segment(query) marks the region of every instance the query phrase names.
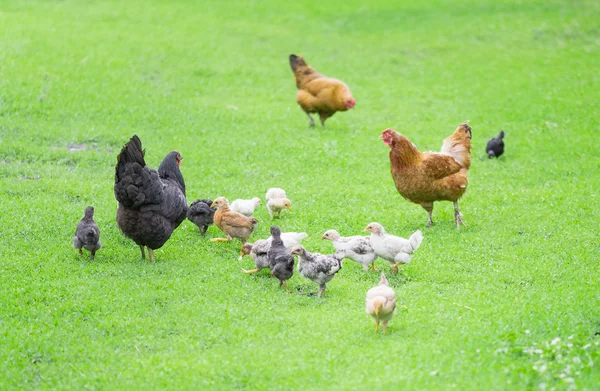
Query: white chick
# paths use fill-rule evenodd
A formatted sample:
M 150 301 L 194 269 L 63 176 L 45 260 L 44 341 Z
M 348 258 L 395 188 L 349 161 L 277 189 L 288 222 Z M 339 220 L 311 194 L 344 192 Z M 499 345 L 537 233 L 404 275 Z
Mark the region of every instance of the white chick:
M 267 209 L 272 219 L 274 218 L 274 214 L 277 213 L 277 217 L 280 218 L 281 210 L 285 209 L 290 211 L 291 207 L 291 201 L 286 198 L 274 198 L 276 199 L 271 199 L 267 201 Z
M 299 232 L 301 233 L 293 232 L 284 232 L 286 233 L 281 233 L 281 238 L 285 247 L 289 249 L 290 249 L 296 245 L 299 245 L 303 239 L 307 237 L 309 235 L 305 232 Z M 269 237 L 267 240 L 271 241 L 273 237 Z
M 369 268 L 371 264 L 371 270 L 375 271 L 374 262 L 377 257 L 371 244 L 370 236 L 357 236 L 341 237 L 339 233 L 335 230 L 328 230 L 323 234 L 322 239 L 326 240 L 330 240 L 333 244 L 337 254 L 354 261 L 360 264 L 366 272 Z
M 388 286 L 388 282 L 383 272 L 379 285 L 368 290 L 366 297 L 366 313 L 373 317 L 376 323 L 376 327 L 375 331 L 378 332 L 380 322 L 382 322 L 383 329 L 383 333 L 386 334 L 387 325 L 388 323 L 394 315 L 394 311 L 396 307 L 396 298 L 395 291 Z
M 272 219 L 274 218 L 274 214 L 277 213 L 277 217 L 280 218 L 281 210 L 286 209 L 290 212 L 291 205 L 291 201 L 287 198 L 285 190 L 278 188 L 270 188 L 266 194 L 266 203 L 267 209 Z
M 261 200 L 257 197 L 255 197 L 250 200 L 241 199 L 237 199 L 232 202 L 230 206 L 230 210 L 241 213 L 249 217 L 252 216 L 256 208 L 261 204 Z
M 385 230 L 381 224 L 373 222 L 365 228 L 364 232 L 371 232 L 370 238 L 372 247 L 377 255 L 390 263 L 394 272 L 397 273 L 399 265 L 409 263 L 413 252 L 418 249 L 423 239 L 422 231 L 418 230 L 408 239 L 386 234 Z
M 287 198 L 285 190 L 279 188 L 271 188 L 267 190 L 266 196 L 265 198 L 267 202 L 269 199 L 282 198 Z

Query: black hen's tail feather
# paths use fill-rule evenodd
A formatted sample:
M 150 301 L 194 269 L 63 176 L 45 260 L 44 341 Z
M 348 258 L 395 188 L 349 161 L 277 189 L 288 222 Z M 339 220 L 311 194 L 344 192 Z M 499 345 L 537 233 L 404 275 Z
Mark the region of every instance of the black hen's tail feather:
M 134 162 L 138 163 L 141 167 L 145 167 L 146 165 L 144 158 L 145 152 L 142 148 L 141 141 L 137 135 L 133 135 L 131 139 L 126 143 L 119 154 L 117 158 L 117 163 L 115 177 L 115 182 L 117 182 L 121 179 L 125 172 L 127 163 L 131 163 Z
M 144 158 L 144 151 L 140 140 L 135 134 L 123 148 L 117 158 L 117 164 L 115 168 L 115 180 L 114 191 L 116 200 L 129 208 L 138 209 L 146 205 L 152 205 L 159 206 L 163 198 L 163 192 L 162 183 L 157 172 L 147 167 Z
M 501 130 L 501 131 L 498 136 L 498 137 L 501 141 L 503 139 L 505 134 L 504 130 Z

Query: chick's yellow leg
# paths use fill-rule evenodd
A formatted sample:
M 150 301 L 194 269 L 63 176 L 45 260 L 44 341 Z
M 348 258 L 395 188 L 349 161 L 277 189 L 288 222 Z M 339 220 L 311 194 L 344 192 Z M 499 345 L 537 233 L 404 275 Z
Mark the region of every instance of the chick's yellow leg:
M 385 336 L 387 327 L 388 322 L 387 321 L 383 321 L 382 323 L 383 327 L 383 333 Z
M 321 297 L 326 288 L 326 286 L 324 285 L 322 285 L 317 293 L 317 296 L 320 297 Z
M 379 321 L 376 321 L 376 325 L 375 332 L 377 333 L 379 330 Z
M 376 271 L 374 264 L 374 261 L 371 265 L 371 271 Z
M 213 238 L 212 237 L 211 242 L 227 242 L 231 241 L 231 238 Z
M 251 274 L 255 273 L 259 271 L 258 269 L 249 270 L 241 269 L 243 273 L 247 274 Z

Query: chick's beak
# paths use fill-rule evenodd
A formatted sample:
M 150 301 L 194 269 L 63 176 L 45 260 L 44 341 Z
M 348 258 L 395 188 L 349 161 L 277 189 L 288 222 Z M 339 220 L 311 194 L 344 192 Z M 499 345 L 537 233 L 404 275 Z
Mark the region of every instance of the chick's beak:
M 369 232 L 370 231 L 369 227 L 366 227 L 364 230 L 364 232 Z
M 321 238 L 323 240 L 327 239 L 326 238 L 324 234 Z
M 210 207 L 212 208 L 216 206 L 215 202 L 213 202 Z

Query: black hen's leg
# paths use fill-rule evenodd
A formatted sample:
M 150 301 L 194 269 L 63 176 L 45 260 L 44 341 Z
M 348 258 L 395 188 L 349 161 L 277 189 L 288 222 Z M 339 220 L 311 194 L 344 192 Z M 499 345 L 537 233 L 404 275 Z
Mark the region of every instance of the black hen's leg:
M 154 260 L 154 256 L 153 251 L 151 248 L 148 248 L 149 257 L 151 262 L 155 261 Z
M 141 251 L 142 259 L 143 259 L 147 258 L 145 257 L 145 253 L 144 246 L 141 245 L 139 246 Z

